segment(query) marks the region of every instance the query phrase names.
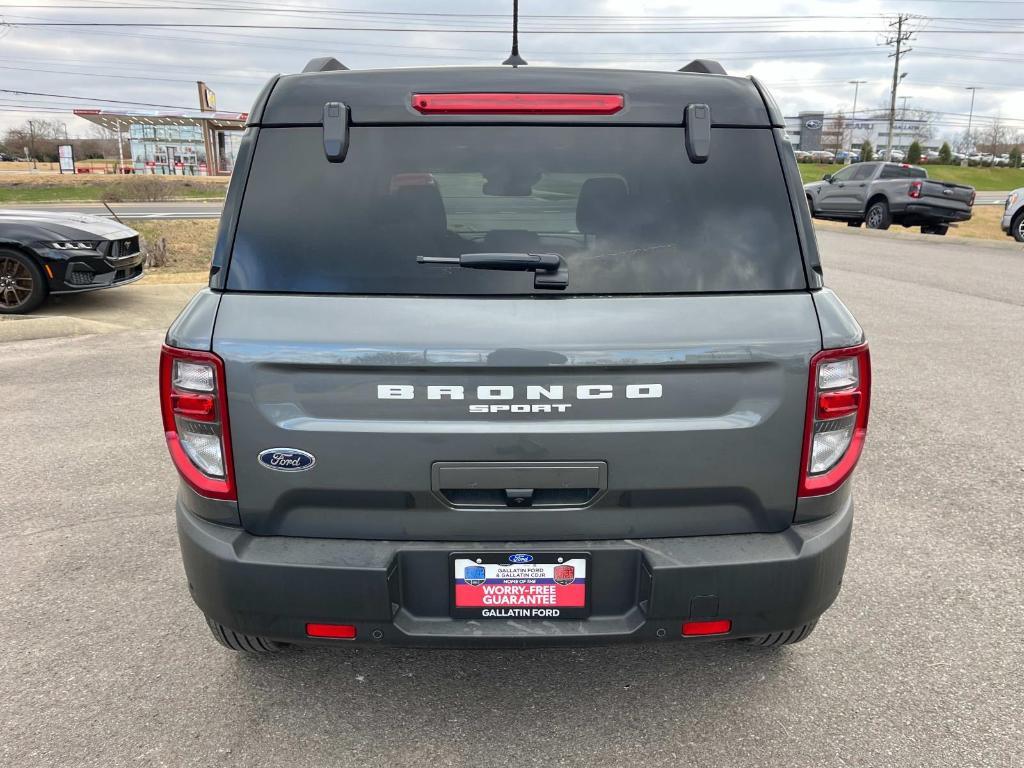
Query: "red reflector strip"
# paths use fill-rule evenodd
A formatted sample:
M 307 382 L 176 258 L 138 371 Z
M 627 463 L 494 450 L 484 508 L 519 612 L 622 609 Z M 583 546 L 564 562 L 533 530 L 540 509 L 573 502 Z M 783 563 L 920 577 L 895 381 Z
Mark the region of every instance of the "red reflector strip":
M 706 621 L 689 621 L 682 624 L 682 636 L 697 636 L 727 634 L 731 629 L 731 620 L 710 620 Z
M 833 419 L 848 415 L 857 411 L 861 401 L 861 394 L 857 391 L 842 391 L 838 392 L 827 392 L 819 395 L 818 404 L 818 419 Z
M 308 623 L 306 626 L 306 634 L 310 637 L 341 639 L 356 639 L 356 628 L 354 625 L 336 624 Z
M 215 398 L 211 395 L 172 393 L 170 396 L 171 406 L 174 413 L 193 420 L 202 421 L 214 421 L 215 411 Z
M 412 94 L 411 106 L 421 114 L 547 114 L 570 115 L 610 115 L 619 112 L 624 107 L 624 97 L 620 94 L 515 93 L 433 93 L 429 94 Z

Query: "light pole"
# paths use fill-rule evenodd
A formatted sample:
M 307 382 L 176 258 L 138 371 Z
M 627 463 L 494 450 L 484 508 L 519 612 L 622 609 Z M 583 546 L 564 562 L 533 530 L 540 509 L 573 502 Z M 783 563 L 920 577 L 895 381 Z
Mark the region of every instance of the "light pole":
M 899 98 L 902 100 L 901 119 L 904 120 L 906 119 L 906 104 L 907 100 L 913 98 L 912 96 L 900 96 Z
M 973 148 L 972 134 L 971 133 L 973 114 L 973 110 L 975 101 L 976 91 L 983 88 L 972 86 L 964 88 L 972 92 L 965 146 L 965 153 L 968 157 L 965 157 L 961 162 L 961 166 L 965 167 L 969 164 L 968 159 Z
M 850 143 L 850 151 L 847 155 L 846 162 L 848 165 L 852 160 L 852 152 L 854 148 L 856 113 L 859 89 L 859 85 L 868 82 L 865 80 L 852 80 L 847 83 L 855 85 L 855 91 L 851 116 Z

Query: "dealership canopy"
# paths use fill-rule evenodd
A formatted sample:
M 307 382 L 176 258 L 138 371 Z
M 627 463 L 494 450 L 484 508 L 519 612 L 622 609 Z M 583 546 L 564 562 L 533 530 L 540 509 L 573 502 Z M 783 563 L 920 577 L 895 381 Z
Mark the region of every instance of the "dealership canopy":
M 190 110 L 170 111 L 86 109 L 74 109 L 75 115 L 116 133 L 120 142 L 127 140 L 128 157 L 121 151 L 125 168 L 135 173 L 147 173 L 163 175 L 201 175 L 231 173 L 239 139 L 248 117 L 247 113 Z

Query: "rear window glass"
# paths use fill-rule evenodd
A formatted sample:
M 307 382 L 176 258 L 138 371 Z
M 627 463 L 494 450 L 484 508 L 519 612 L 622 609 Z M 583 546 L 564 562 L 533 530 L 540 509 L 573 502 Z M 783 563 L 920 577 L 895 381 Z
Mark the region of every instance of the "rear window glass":
M 927 174 L 924 169 L 908 166 L 899 166 L 888 165 L 882 168 L 880 179 L 922 179 L 927 178 Z
M 274 128 L 261 130 L 242 204 L 227 281 L 228 289 L 245 291 L 362 294 L 509 295 L 564 293 L 535 288 L 532 273 L 461 268 L 455 265 L 418 262 L 417 257 L 454 257 L 470 253 L 558 253 L 568 265 L 568 294 L 616 294 L 775 291 L 806 288 L 794 220 L 771 130 L 715 129 L 708 163 L 690 164 L 681 127 L 512 126 L 352 127 L 346 161 L 332 164 L 325 159 L 320 128 Z

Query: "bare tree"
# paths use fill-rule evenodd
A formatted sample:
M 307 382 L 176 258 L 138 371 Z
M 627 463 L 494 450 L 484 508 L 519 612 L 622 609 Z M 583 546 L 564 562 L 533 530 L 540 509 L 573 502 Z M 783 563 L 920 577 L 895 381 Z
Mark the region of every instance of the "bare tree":
M 912 140 L 915 140 L 923 144 L 927 144 L 935 135 L 935 117 L 933 113 L 925 110 L 909 110 L 907 117 L 904 122 L 908 123 L 913 126 L 911 130 L 911 134 Z
M 838 111 L 832 119 L 827 123 L 823 130 L 822 143 L 823 148 L 830 149 L 833 153 L 837 153 L 844 148 L 846 142 L 847 126 L 847 119 L 842 111 Z
M 981 132 L 981 138 L 987 151 L 993 154 L 1000 154 L 1008 149 L 1010 131 L 1003 123 L 1000 117 L 996 116 L 991 121 Z

